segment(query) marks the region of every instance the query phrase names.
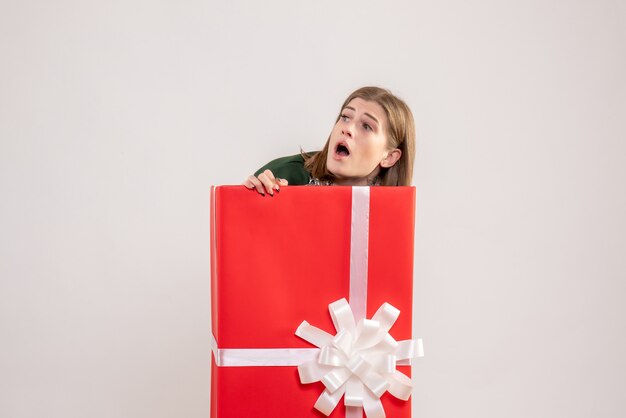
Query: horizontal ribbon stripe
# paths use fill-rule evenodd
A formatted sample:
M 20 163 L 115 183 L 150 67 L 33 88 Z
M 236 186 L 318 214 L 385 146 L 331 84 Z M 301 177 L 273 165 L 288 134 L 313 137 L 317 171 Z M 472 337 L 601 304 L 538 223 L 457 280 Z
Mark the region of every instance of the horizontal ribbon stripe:
M 222 349 L 218 348 L 214 337 L 212 334 L 212 351 L 215 358 L 217 366 L 225 367 L 264 366 L 299 366 L 307 362 L 317 359 L 320 352 L 320 348 L 282 349 Z M 396 360 L 396 365 L 402 365 L 409 366 L 413 364 L 412 359 Z
M 270 349 L 219 349 L 214 336 L 212 336 L 212 349 L 216 362 L 217 366 L 224 367 L 268 366 L 297 366 L 315 359 L 318 357 L 320 350 L 317 348 L 292 348 Z

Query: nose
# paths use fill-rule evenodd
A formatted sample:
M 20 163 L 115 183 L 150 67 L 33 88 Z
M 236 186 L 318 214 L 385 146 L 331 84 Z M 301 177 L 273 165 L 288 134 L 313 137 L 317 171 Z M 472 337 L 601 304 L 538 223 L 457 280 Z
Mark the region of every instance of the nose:
M 353 133 L 352 132 L 352 123 L 348 123 L 342 127 L 342 134 L 347 136 L 352 137 Z

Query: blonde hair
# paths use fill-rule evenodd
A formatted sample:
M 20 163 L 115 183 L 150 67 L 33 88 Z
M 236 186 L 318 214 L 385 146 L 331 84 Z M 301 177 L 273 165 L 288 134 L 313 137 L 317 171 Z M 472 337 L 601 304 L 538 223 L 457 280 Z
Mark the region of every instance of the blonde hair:
M 396 148 L 401 150 L 401 157 L 392 167 L 382 168 L 379 174 L 381 186 L 411 186 L 415 151 L 415 128 L 413 116 L 405 102 L 395 96 L 388 90 L 377 87 L 362 87 L 351 94 L 344 102 L 335 123 L 339 120 L 342 111 L 353 99 L 358 98 L 378 104 L 384 109 L 388 122 L 385 132 L 390 150 Z M 334 180 L 334 175 L 326 168 L 326 162 L 329 150 L 330 135 L 324 147 L 319 153 L 311 154 L 302 153 L 305 160 L 305 168 L 311 173 L 312 177 L 322 180 Z

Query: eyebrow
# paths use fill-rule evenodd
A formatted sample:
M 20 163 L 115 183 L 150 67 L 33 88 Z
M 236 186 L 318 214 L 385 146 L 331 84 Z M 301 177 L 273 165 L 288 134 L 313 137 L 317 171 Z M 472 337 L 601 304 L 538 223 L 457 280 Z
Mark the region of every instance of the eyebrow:
M 375 121 L 376 123 L 380 125 L 380 123 L 377 118 L 370 114 L 366 112 L 364 114 Z M 345 106 L 344 109 L 349 109 L 356 112 L 356 109 L 352 107 L 348 106 Z

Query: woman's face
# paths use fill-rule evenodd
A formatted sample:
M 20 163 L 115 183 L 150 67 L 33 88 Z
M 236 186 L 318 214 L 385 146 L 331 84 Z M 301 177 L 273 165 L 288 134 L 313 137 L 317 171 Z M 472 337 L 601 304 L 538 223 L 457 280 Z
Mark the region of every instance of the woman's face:
M 343 185 L 368 185 L 368 179 L 374 178 L 379 172 L 381 162 L 387 158 L 389 151 L 386 132 L 388 121 L 384 110 L 378 103 L 364 100 L 360 98 L 354 98 L 342 110 L 341 115 L 330 135 L 328 152 L 326 164 L 329 171 L 338 178 L 334 184 Z

